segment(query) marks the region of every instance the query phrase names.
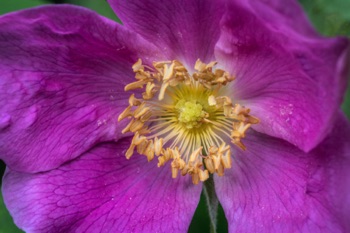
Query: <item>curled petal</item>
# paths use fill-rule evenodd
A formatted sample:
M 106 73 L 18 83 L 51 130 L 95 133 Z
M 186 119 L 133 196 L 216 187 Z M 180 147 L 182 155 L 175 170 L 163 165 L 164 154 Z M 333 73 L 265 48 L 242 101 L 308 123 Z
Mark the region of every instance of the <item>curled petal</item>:
M 102 17 L 91 11 L 83 8 L 66 5 L 41 7 L 9 14 L 0 18 L 0 154 L 0 158 L 13 170 L 32 172 L 42 171 L 54 168 L 65 162 L 78 156 L 98 142 L 116 139 L 122 127 L 117 124 L 117 116 L 127 104 L 128 94 L 124 92 L 123 88 L 125 84 L 133 80 L 134 75 L 131 68 L 137 58 L 146 54 L 152 54 L 152 46 L 133 33 L 114 22 Z
M 339 107 L 342 101 L 346 85 L 349 61 L 349 41 L 344 38 L 324 38 L 316 34 L 310 26 L 301 10 L 291 1 L 287 1 L 292 7 L 282 7 L 282 1 L 273 0 L 265 1 L 252 1 L 231 2 L 228 7 L 228 12 L 235 12 L 234 14 L 226 13 L 221 23 L 222 32 L 216 47 L 216 56 L 219 62 L 224 64 L 236 77 L 232 90 L 236 100 L 252 109 L 252 113 L 262 121 L 253 127 L 260 132 L 284 139 L 306 151 L 313 149 L 329 132 L 336 116 Z M 294 20 L 290 17 L 294 11 L 295 15 Z
M 258 0 L 250 0 L 246 1 L 239 1 L 255 13 L 256 16 L 270 25 L 272 29 L 276 30 L 276 32 L 281 31 L 286 34 L 290 34 L 294 36 L 301 37 L 319 37 L 319 35 L 313 27 L 307 17 L 298 1 L 292 0 L 266 0 L 262 1 Z

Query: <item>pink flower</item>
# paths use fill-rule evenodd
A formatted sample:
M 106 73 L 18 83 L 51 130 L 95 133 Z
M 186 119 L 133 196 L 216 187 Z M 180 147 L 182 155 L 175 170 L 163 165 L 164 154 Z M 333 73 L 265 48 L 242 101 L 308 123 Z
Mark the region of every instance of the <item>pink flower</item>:
M 156 61 L 179 60 L 191 74 L 198 59 L 206 63 L 217 60 L 218 66 L 235 77 L 226 93 L 234 103 L 249 107 L 251 114 L 261 120 L 239 137 L 247 148 L 244 152 L 227 140 L 232 156 L 231 169 L 226 169 L 223 178 L 214 174 L 216 192 L 227 217 L 230 232 L 349 232 L 350 199 L 348 194 L 350 186 L 350 124 L 339 111 L 346 85 L 349 44 L 345 38 L 324 38 L 316 33 L 295 1 L 269 0 L 218 0 L 155 1 L 151 0 L 108 0 L 111 6 L 122 21 L 120 25 L 83 8 L 66 5 L 42 7 L 13 13 L 0 17 L 0 157 L 8 166 L 3 182 L 3 191 L 5 202 L 17 225 L 28 232 L 186 232 L 199 200 L 202 184 L 193 185 L 189 176 L 173 179 L 168 165 L 157 168 L 156 158 L 150 162 L 135 152 L 128 161 L 124 156 L 130 146 L 132 135 L 120 133 L 128 121 L 117 121 L 118 117 L 129 104 L 130 93 L 123 91 L 126 85 L 135 81 L 132 65 L 140 58 L 149 67 Z M 190 115 L 191 125 L 198 115 Z

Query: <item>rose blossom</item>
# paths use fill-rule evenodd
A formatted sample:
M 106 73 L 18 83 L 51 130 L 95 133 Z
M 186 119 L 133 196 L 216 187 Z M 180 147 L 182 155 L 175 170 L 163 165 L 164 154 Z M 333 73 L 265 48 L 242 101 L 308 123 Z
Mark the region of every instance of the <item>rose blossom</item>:
M 8 166 L 3 182 L 4 200 L 17 225 L 28 232 L 186 232 L 198 202 L 203 182 L 213 173 L 216 192 L 226 214 L 230 232 L 348 232 L 350 227 L 347 217 L 350 212 L 349 184 L 350 125 L 339 110 L 345 90 L 348 60 L 348 41 L 343 38 L 323 38 L 312 28 L 299 6 L 292 0 L 211 1 L 207 0 L 167 1 L 138 0 L 134 1 L 108 0 L 111 6 L 122 21 L 123 26 L 83 8 L 67 5 L 42 7 L 11 13 L 0 18 L 0 157 Z M 132 90 L 137 99 L 129 98 Z M 179 172 L 186 176 L 176 176 Z

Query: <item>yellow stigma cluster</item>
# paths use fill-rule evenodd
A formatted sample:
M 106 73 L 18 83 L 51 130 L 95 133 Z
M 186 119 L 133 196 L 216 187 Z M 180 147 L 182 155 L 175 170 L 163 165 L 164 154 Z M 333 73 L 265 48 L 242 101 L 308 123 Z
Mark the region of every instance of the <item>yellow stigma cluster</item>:
M 129 117 L 130 121 L 121 133 L 131 132 L 135 133 L 130 146 L 126 153 L 128 159 L 134 154 L 135 148 L 138 153 L 147 157 L 148 161 L 158 158 L 158 167 L 162 166 L 171 161 L 172 178 L 176 178 L 179 172 L 183 175 L 190 174 L 195 185 L 209 178 L 209 174 L 217 173 L 221 177 L 226 169 L 231 168 L 231 145 L 226 145 L 230 142 L 245 151 L 245 146 L 241 140 L 250 126 L 259 122 L 257 118 L 250 115 L 250 110 L 238 104 L 233 104 L 232 99 L 226 94 L 227 90 L 226 85 L 235 79 L 222 69 L 215 69 L 217 62 L 206 64 L 197 59 L 192 75 L 179 61 L 172 61 L 154 62 L 152 67 L 144 66 L 140 58 L 132 67 L 135 74 L 136 81 L 127 85 L 124 91 L 143 89 L 143 93 L 139 93 L 139 98 L 132 94 L 129 99 L 129 106 L 120 114 L 118 121 Z
M 202 121 L 202 119 L 206 116 L 206 112 L 203 111 L 203 106 L 194 100 L 187 101 L 182 99 L 177 102 L 175 108 L 179 113 L 178 117 L 178 121 L 183 123 L 185 127 L 190 128 L 196 127 L 200 125 Z

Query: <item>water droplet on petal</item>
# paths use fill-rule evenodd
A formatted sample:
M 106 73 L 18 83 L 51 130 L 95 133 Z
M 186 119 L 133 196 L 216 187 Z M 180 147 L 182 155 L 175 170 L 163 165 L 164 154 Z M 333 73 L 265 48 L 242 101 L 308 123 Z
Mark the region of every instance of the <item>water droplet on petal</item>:
M 136 172 L 138 175 L 140 172 L 140 167 L 137 167 Z
M 38 111 L 38 107 L 36 105 L 32 105 L 24 115 L 24 118 L 22 122 L 21 123 L 22 127 L 25 128 L 29 127 L 35 123 L 37 119 Z
M 3 114 L 5 113 L 1 114 L 0 115 L 0 130 L 4 130 L 6 128 L 10 126 L 11 122 L 11 116 L 7 114 Z
M 143 215 L 140 220 L 141 225 L 142 224 L 145 224 L 147 221 L 146 215 Z
M 97 126 L 106 125 L 107 123 L 107 119 L 101 119 L 97 120 Z

